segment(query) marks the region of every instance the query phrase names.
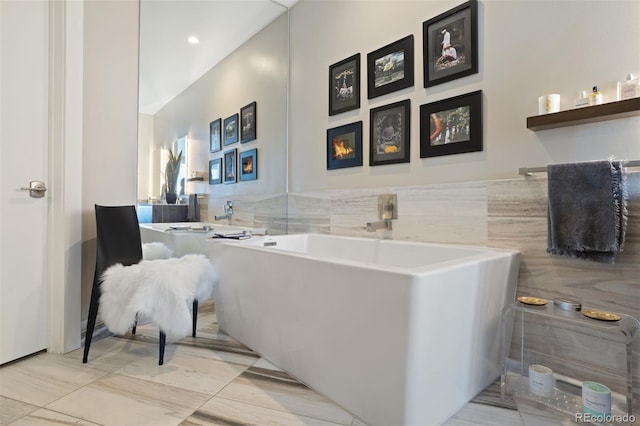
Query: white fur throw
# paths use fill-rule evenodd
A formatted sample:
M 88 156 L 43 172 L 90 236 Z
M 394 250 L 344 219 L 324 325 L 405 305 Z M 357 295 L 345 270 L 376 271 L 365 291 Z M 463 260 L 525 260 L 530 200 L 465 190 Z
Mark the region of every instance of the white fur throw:
M 160 242 L 151 242 L 142 244 L 142 251 L 144 260 L 166 259 L 173 256 L 173 251 L 169 247 L 164 244 Z
M 104 323 L 110 331 L 122 336 L 134 325 L 137 313 L 144 316 L 166 333 L 168 339 L 177 340 L 190 334 L 192 329 L 192 305 L 195 298 L 200 302 L 210 298 L 218 278 L 217 273 L 209 260 L 203 254 L 191 254 L 178 258 L 148 260 L 126 267 L 120 264 L 113 265 L 104 272 L 102 279 L 99 312 Z

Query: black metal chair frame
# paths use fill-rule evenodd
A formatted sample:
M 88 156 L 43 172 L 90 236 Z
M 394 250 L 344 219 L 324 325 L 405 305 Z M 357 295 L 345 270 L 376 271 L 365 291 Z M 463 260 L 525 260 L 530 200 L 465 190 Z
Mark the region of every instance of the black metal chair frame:
M 142 260 L 142 245 L 138 221 L 135 206 L 131 205 L 121 206 L 103 206 L 95 204 L 97 239 L 96 264 L 90 302 L 82 363 L 87 363 L 91 343 L 96 322 L 101 292 L 101 278 L 105 270 L 117 263 L 128 266 L 138 263 Z M 160 329 L 159 336 L 159 364 L 163 366 L 166 340 L 166 334 Z M 196 333 L 198 306 L 198 300 L 193 300 L 192 337 L 196 337 Z M 132 334 L 136 333 L 137 321 L 132 328 Z

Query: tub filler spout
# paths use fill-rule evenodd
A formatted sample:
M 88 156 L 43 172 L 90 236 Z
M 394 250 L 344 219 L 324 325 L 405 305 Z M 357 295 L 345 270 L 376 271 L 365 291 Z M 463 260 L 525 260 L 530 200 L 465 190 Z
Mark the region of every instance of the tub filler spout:
M 391 230 L 392 230 L 392 221 L 389 219 L 385 219 L 387 220 L 382 220 L 374 222 L 367 222 L 366 227 L 367 232 L 374 232 L 380 229 Z
M 228 219 L 230 224 L 232 219 L 233 211 L 233 201 L 229 200 L 227 200 L 224 206 L 223 206 L 225 214 L 223 215 L 215 215 L 214 218 L 217 222 L 217 220 Z

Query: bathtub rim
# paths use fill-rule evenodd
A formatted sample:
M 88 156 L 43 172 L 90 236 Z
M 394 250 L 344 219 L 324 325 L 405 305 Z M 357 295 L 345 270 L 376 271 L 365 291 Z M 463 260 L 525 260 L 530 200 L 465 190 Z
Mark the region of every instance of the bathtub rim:
M 207 239 L 207 243 L 214 241 L 218 244 L 265 253 L 277 254 L 324 263 L 335 264 L 359 268 L 372 269 L 388 273 L 390 272 L 419 277 L 428 274 L 438 273 L 484 260 L 512 259 L 518 263 L 522 252 L 517 250 L 479 246 L 464 245 L 387 239 L 312 233 L 299 233 L 274 236 L 255 236 L 246 240 L 221 240 Z M 280 238 L 285 238 L 291 236 L 298 236 L 325 237 L 394 245 L 398 244 L 418 246 L 440 247 L 471 250 L 477 253 L 450 260 L 442 261 L 430 264 L 411 267 L 405 267 L 344 259 L 339 257 L 322 257 L 315 255 L 311 255 L 300 252 L 267 246 L 257 245 L 261 242 L 276 241 Z

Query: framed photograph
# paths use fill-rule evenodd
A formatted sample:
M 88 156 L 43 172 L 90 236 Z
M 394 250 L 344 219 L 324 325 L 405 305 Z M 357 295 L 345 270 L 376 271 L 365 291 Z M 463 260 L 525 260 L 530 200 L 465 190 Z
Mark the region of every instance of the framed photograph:
M 221 151 L 221 119 L 219 118 L 210 123 L 210 153 Z
M 473 74 L 478 72 L 478 7 L 477 0 L 471 0 L 433 18 L 423 22 L 423 56 L 424 84 L 425 88 Z
M 329 115 L 331 116 L 344 112 L 360 108 L 360 52 L 352 56 L 330 66 L 329 69 Z
M 231 184 L 237 182 L 237 150 L 235 148 L 224 152 L 224 184 Z
M 410 87 L 414 85 L 414 38 L 412 34 L 402 39 L 367 54 L 368 89 L 368 99 L 373 98 L 405 88 Z
M 370 159 L 369 164 L 372 166 L 377 165 L 410 162 L 410 100 L 405 100 L 370 110 Z
M 256 139 L 257 135 L 257 106 L 256 102 L 253 102 L 241 108 L 240 114 L 241 130 L 241 144 Z
M 327 170 L 352 167 L 363 166 L 362 145 L 362 121 L 352 123 L 327 130 Z
M 482 90 L 427 104 L 420 105 L 420 157 L 423 158 L 479 151 L 483 151 L 482 118 Z
M 223 183 L 222 182 L 222 158 L 218 158 L 209 161 L 209 185 L 219 184 Z
M 258 159 L 257 154 L 257 148 L 255 148 L 250 150 L 241 152 L 239 155 L 240 181 L 256 180 L 257 178 Z
M 223 143 L 225 146 L 238 142 L 238 114 L 236 113 L 229 117 L 224 120 L 224 136 Z

